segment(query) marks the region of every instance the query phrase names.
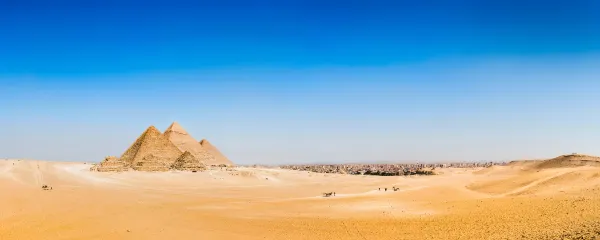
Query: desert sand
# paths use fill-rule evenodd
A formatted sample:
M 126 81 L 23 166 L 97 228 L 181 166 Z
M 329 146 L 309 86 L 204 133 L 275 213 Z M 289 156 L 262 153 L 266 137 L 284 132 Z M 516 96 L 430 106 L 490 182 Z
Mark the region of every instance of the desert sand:
M 174 171 L 160 172 L 89 172 L 90 163 L 55 162 L 28 160 L 0 160 L 0 239 L 293 239 L 593 239 L 600 236 L 600 167 L 571 165 L 549 166 L 540 162 L 518 162 L 503 166 L 474 169 L 442 169 L 438 176 L 372 176 L 313 173 L 289 170 L 236 167 L 228 170 L 214 169 L 194 173 Z M 326 198 L 320 194 L 334 190 L 337 196 Z M 40 188 L 45 184 L 52 186 L 53 190 L 45 191 Z M 400 191 L 391 191 L 392 186 L 400 187 Z

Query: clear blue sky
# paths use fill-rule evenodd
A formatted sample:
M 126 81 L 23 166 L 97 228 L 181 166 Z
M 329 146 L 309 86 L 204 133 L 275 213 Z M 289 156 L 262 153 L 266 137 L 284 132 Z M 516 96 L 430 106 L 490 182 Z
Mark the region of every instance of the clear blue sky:
M 0 1 L 0 147 L 0 157 L 79 161 L 98 161 L 107 155 L 120 155 L 147 126 L 154 125 L 163 130 L 173 121 L 179 121 L 196 139 L 208 138 L 236 163 L 359 162 L 388 161 L 474 161 L 548 157 L 564 153 L 579 152 L 600 155 L 600 1 L 467 0 L 439 1 L 222 1 L 218 3 L 183 1 L 156 2 L 112 1 Z

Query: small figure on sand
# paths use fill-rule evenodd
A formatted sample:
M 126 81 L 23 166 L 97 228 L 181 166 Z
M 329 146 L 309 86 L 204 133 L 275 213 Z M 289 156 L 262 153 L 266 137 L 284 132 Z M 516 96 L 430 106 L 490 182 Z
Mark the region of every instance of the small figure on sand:
M 385 188 L 385 191 L 387 191 L 387 188 Z

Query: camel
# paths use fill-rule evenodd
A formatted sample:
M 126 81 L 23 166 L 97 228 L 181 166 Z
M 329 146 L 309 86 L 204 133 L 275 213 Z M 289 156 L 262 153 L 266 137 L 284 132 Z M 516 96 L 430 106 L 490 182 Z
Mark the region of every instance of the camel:
M 333 192 L 328 192 L 330 193 L 323 193 L 323 197 L 328 197 L 332 196 Z
M 44 190 L 52 190 L 52 187 L 51 187 L 47 185 L 43 185 L 42 188 Z

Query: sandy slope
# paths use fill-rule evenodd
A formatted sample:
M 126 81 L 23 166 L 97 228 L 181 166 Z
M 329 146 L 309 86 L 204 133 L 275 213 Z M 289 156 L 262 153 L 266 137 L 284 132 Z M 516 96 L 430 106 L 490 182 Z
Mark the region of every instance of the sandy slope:
M 59 162 L 0 160 L 0 239 L 524 239 L 554 239 L 578 235 L 590 238 L 600 235 L 600 168 L 590 167 L 539 169 L 529 163 L 483 169 L 444 169 L 442 175 L 413 177 L 386 177 L 321 174 L 273 169 L 240 168 L 235 171 L 181 172 L 149 173 L 141 172 L 111 173 L 88 172 L 88 164 Z M 334 190 L 337 197 L 323 198 L 320 193 Z M 41 184 L 49 184 L 55 188 L 51 191 L 41 191 Z M 400 187 L 401 191 L 391 191 L 392 186 Z M 387 187 L 388 191 L 378 190 Z

